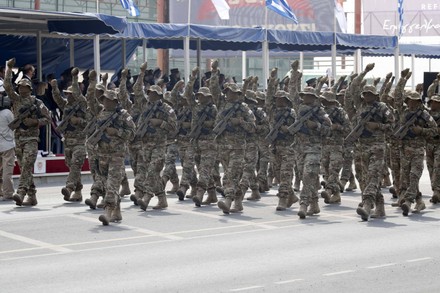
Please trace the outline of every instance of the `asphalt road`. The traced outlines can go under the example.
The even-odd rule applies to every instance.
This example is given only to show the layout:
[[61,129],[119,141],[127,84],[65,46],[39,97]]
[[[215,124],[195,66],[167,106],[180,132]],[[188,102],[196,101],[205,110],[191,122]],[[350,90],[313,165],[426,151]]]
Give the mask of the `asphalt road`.
[[[275,187],[258,202],[245,202],[244,212],[240,214],[223,215],[216,205],[197,209],[190,200],[179,202],[174,194],[168,196],[169,209],[162,211],[142,211],[125,198],[122,204],[123,222],[105,227],[97,220],[102,211],[91,211],[82,203],[65,203],[60,192],[61,186],[37,186],[39,204],[35,207],[17,207],[11,202],[0,202],[0,292],[263,292],[440,292],[440,205],[434,206],[429,202],[430,192],[428,175],[425,171],[420,187],[428,208],[421,213],[403,217],[399,209],[391,207],[391,195],[384,189],[387,218],[362,222],[355,210],[360,198],[359,192],[343,193],[341,205],[326,205],[320,200],[321,214],[302,220],[297,218],[298,204],[286,212],[275,212],[277,202]],[[90,184],[85,184],[84,194],[88,195]],[[151,206],[157,202],[153,198]]]

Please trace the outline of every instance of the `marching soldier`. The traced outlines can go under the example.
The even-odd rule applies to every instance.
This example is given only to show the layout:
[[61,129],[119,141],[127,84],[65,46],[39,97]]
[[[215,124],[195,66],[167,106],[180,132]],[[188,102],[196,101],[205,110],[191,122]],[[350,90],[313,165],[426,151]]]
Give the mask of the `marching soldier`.
[[435,95],[430,97],[428,104],[430,108],[430,114],[436,122],[438,131],[437,135],[427,139],[426,152],[427,161],[427,165],[430,176],[431,182],[431,186],[433,193],[432,198],[429,200],[434,204],[440,203],[440,134],[440,96]]

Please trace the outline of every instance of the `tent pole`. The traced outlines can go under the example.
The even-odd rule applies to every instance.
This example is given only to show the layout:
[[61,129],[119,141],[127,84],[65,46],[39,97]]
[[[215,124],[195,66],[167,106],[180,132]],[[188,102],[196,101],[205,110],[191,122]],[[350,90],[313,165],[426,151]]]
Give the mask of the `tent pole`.
[[336,79],[336,54],[337,56],[336,44],[333,44],[331,48],[332,50],[332,72],[331,76],[332,80],[329,80],[329,86],[331,86],[334,81],[335,83]]
[[96,72],[98,77],[99,77],[101,72],[100,63],[100,39],[99,35],[95,35],[93,41],[94,39],[94,69]]
[[[197,67],[200,69],[201,65],[201,39],[199,39],[201,38],[197,39]],[[201,86],[201,78],[199,78],[199,89]],[[200,70],[199,71],[199,76],[200,74]]]
[[247,68],[246,51],[242,51],[242,80],[244,80],[246,78],[247,74]]
[[411,65],[412,71],[413,73],[411,77],[412,85],[412,90],[415,90],[416,86],[415,81],[415,56],[413,53],[411,56]]
[[190,72],[190,51],[189,53],[190,47],[190,38],[188,35],[184,40],[184,77],[186,77],[185,80],[189,80]]
[[394,72],[395,70],[394,76],[396,77],[395,79],[395,83],[396,85],[400,76],[399,55],[399,45],[397,45],[394,51],[394,65],[395,67]]
[[142,41],[142,49],[143,59],[143,63],[147,61],[148,57],[147,59],[147,41],[148,40],[144,39]]
[[124,39],[122,39],[122,68],[126,68],[127,61],[126,58],[126,40]]
[[265,7],[265,28],[264,26],[265,31],[264,33],[265,35],[264,40],[262,46],[262,51],[263,57],[262,55],[263,65],[263,74],[262,72],[263,86],[264,90],[268,89],[267,88],[267,83],[269,67],[269,58],[268,37],[268,9],[266,5]]
[[[300,52],[299,57],[299,68],[300,72],[303,72],[304,68],[304,53],[302,52]],[[303,77],[301,74],[301,80],[300,84],[301,86],[300,90],[302,90],[303,81]]]
[[37,77],[40,82],[42,81],[42,74],[43,70],[42,65],[42,40],[41,31],[38,31],[37,34],[37,71],[38,75]]
[[69,46],[70,52],[69,50],[70,56],[70,67],[74,67],[75,65],[74,49],[75,45],[75,40],[74,38],[70,38]]

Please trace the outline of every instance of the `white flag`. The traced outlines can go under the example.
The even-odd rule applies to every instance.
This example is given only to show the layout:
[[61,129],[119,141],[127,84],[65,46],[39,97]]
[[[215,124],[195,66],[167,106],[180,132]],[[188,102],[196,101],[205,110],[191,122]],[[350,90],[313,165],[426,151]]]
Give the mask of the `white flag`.
[[219,15],[220,19],[225,20],[229,20],[229,12],[230,8],[226,0],[211,0],[216,10]]

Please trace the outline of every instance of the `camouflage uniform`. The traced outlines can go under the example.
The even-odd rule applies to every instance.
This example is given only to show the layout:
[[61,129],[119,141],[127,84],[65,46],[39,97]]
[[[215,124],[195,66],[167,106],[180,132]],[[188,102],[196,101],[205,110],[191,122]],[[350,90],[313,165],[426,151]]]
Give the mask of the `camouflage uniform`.
[[[261,193],[269,190],[268,181],[268,170],[270,158],[270,145],[266,142],[265,137],[269,132],[269,117],[268,117],[264,107],[260,107],[257,113],[256,118],[256,130],[259,136],[259,138],[257,142],[258,146],[258,156],[257,175],[257,179]],[[261,100],[265,103],[265,97],[263,92],[257,92],[257,101]]]
[[[440,202],[440,136],[438,133],[436,136],[428,138],[427,141],[426,149],[427,165],[430,176],[431,182],[431,186],[433,193],[431,200],[432,203],[435,204]],[[436,120],[438,132],[440,128],[440,111],[430,110],[430,115]],[[440,103],[440,96],[431,96],[429,103]]]
[[[50,123],[50,116],[49,111],[45,106],[42,101],[29,94],[20,94],[15,91],[12,82],[12,70],[13,64],[8,61],[4,83],[5,90],[13,104],[13,109],[14,117],[18,118],[19,115],[34,105],[37,109],[31,113],[19,126],[14,133],[16,145],[15,152],[21,173],[19,180],[19,184],[16,193],[13,198],[17,205],[31,205],[33,206],[37,204],[36,193],[36,188],[33,179],[32,170],[37,156],[39,137],[39,127]],[[30,81],[26,79],[22,79],[18,84],[18,89],[20,92],[20,87],[27,87],[32,90],[32,85]],[[24,122],[28,119],[36,121],[32,126]],[[23,200],[27,193],[27,199]]]

